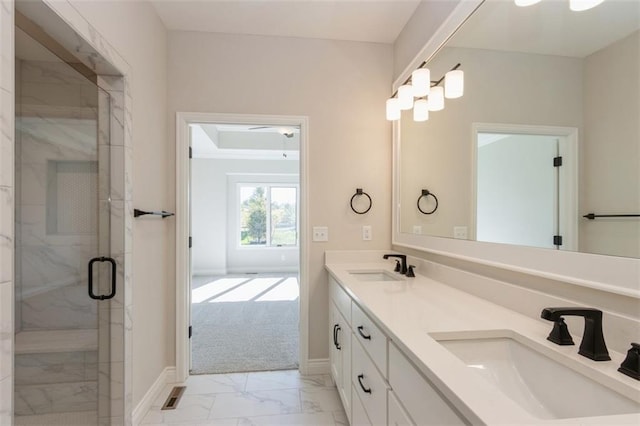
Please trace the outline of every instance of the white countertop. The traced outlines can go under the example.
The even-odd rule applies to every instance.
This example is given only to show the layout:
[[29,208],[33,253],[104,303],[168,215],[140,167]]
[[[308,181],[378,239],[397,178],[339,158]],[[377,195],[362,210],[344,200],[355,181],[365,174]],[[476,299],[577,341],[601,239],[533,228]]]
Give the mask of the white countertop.
[[640,404],[640,382],[620,374],[617,369],[624,358],[623,354],[610,351],[611,362],[596,362],[576,354],[581,336],[573,336],[577,346],[560,346],[545,340],[553,326],[551,322],[536,320],[418,274],[413,279],[398,275],[402,281],[359,281],[348,272],[368,270],[374,271],[385,270],[393,272],[389,261],[349,263],[356,258],[346,259],[346,263],[334,262],[332,257],[327,260],[326,269],[357,303],[383,330],[387,335],[460,412],[467,420],[474,424],[583,424],[587,425],[620,424],[640,425],[640,413],[555,420],[544,420],[534,417],[483,378],[467,368],[465,364],[432,338],[428,333],[445,332],[468,332],[510,330],[543,346],[547,356],[573,368],[590,377],[598,377],[600,382],[635,400]]

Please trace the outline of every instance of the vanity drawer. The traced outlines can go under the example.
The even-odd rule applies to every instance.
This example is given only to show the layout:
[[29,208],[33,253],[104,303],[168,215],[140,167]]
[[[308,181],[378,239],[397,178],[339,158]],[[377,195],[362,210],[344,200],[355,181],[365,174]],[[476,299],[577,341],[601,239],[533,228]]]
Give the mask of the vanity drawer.
[[352,339],[352,382],[355,392],[352,396],[352,401],[355,394],[360,399],[370,421],[375,425],[384,425],[387,421],[387,399],[388,387],[385,380],[382,376],[366,353],[361,344],[355,343],[355,339]]
[[358,395],[354,385],[352,385],[351,388],[352,395],[351,396],[352,406],[351,421],[350,426],[370,426],[372,425],[367,415],[364,407]]
[[388,402],[388,425],[391,426],[415,426],[415,425],[398,400],[393,391],[389,391]]
[[433,386],[410,362],[393,343],[389,343],[389,383],[398,399],[402,402],[409,416],[419,425],[461,425],[466,424],[463,420]]
[[387,375],[387,337],[375,324],[360,308],[357,304],[352,303],[352,326],[353,332],[357,339],[362,345],[382,374],[386,379]]
[[329,277],[330,289],[330,297],[334,302],[336,306],[342,315],[349,325],[351,324],[351,299],[344,290],[337,282],[333,277]]

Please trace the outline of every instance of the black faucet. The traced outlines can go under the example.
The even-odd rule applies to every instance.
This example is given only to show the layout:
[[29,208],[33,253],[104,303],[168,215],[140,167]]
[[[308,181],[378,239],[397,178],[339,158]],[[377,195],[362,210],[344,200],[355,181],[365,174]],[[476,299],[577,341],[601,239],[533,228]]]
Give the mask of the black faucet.
[[640,380],[640,344],[636,343],[631,343],[631,347],[628,351],[625,359],[622,363],[618,371],[624,374],[637,380]]
[[387,259],[391,257],[395,257],[400,259],[401,261],[401,267],[399,272],[404,275],[407,271],[407,268],[406,255],[400,254],[385,254],[384,256],[383,254],[383,259]]
[[578,353],[586,357],[596,361],[605,361],[610,359],[603,335],[602,326],[602,311],[591,308],[555,307],[553,308],[544,308],[541,313],[541,318],[554,322],[554,328],[547,339],[558,344],[571,344],[566,339],[567,335],[571,340],[562,316],[582,316],[585,320],[584,332]]

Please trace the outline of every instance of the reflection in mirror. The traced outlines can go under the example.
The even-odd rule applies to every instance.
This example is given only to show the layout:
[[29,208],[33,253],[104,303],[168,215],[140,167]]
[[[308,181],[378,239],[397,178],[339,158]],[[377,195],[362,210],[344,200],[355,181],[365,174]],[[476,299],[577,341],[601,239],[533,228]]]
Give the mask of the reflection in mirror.
[[[428,122],[415,122],[410,111],[403,111],[399,125],[399,232],[458,238],[640,258],[640,217],[585,219],[586,214],[640,214],[640,19],[640,1],[607,0],[596,8],[582,12],[569,11],[566,2],[544,1],[525,9],[506,1],[486,1],[427,64],[433,76],[442,75],[458,62],[465,74],[465,95],[460,99],[446,99],[444,111],[431,112]],[[417,210],[416,201],[425,187],[438,196],[439,206],[434,214],[426,215]]]

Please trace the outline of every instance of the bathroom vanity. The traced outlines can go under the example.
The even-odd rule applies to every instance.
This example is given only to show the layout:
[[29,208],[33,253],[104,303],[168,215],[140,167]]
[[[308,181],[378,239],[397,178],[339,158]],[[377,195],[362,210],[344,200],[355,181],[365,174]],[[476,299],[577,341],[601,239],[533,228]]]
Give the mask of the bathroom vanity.
[[517,312],[468,293],[430,277],[430,266],[412,258],[410,263],[418,265],[415,278],[409,278],[393,271],[393,262],[382,260],[382,251],[326,251],[325,265],[329,275],[329,327],[331,372],[351,425],[541,424],[640,424],[640,382],[617,372],[625,354],[610,349],[611,361],[597,362],[577,354],[581,335],[573,330],[576,346],[560,346],[546,340],[553,324]]

